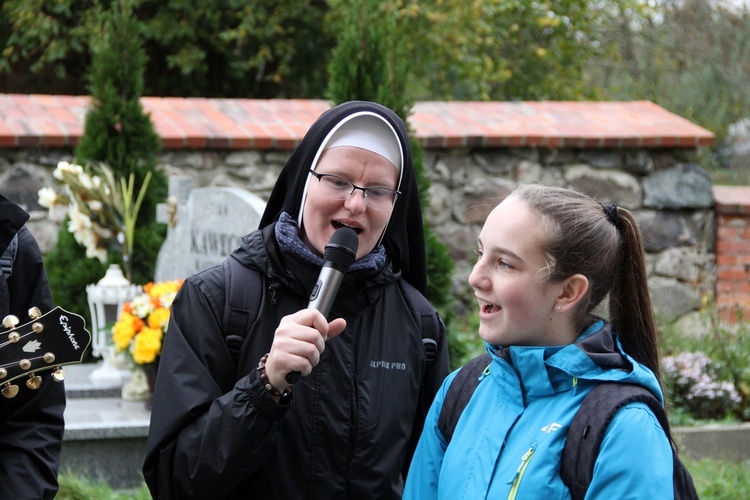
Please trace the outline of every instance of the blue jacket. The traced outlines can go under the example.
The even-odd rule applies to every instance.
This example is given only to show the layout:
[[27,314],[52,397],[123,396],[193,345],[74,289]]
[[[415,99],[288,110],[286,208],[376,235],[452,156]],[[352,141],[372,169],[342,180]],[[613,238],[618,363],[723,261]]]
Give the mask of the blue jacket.
[[[403,499],[449,499],[516,498],[563,499],[571,497],[559,475],[561,456],[569,426],[584,397],[597,382],[610,381],[643,385],[663,401],[658,382],[652,372],[624,353],[608,323],[598,321],[584,332],[575,344],[555,347],[487,347],[493,359],[459,421],[449,446],[438,428],[437,423],[446,392],[456,372],[446,378],[432,405],[407,478]],[[652,412],[643,403],[631,403],[619,411],[606,432],[595,467],[587,498],[673,498],[671,449],[666,435]]]

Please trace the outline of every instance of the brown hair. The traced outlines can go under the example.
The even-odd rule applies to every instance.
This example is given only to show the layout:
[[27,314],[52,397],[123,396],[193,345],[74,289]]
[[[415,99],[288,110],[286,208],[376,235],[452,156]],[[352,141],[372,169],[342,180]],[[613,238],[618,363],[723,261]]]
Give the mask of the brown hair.
[[576,327],[580,332],[592,321],[594,308],[609,294],[609,319],[626,352],[639,362],[651,369],[660,381],[657,329],[649,294],[642,235],[631,211],[612,205],[605,206],[583,194],[567,189],[532,184],[519,186],[511,195],[525,201],[531,209],[539,215],[546,227],[542,234],[541,248],[547,259],[546,280],[559,282],[575,274],[581,274],[589,280],[589,289],[577,307],[574,318]]

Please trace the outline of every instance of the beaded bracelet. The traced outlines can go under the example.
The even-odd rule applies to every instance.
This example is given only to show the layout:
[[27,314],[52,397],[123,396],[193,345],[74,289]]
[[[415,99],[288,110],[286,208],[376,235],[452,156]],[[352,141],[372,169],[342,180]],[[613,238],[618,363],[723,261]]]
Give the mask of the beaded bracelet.
[[266,353],[265,355],[261,357],[257,368],[259,378],[265,389],[273,395],[282,399],[287,398],[291,396],[292,390],[292,386],[287,386],[281,393],[277,390],[271,385],[266,372],[266,363],[270,353]]

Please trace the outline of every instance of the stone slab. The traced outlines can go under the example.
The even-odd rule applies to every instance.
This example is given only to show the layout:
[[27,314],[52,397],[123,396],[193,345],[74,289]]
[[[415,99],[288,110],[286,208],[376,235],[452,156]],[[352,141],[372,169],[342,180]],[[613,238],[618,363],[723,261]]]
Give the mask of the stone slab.
[[692,427],[678,427],[672,430],[681,453],[696,459],[707,458],[716,458],[737,461],[750,461],[750,422],[735,424],[714,424]]
[[143,484],[141,469],[146,450],[150,413],[143,401],[126,401],[120,398],[120,387],[101,388],[93,386],[88,378],[92,370],[96,368],[95,363],[66,366],[66,387],[67,403],[65,413],[65,430],[61,453],[61,472],[88,477],[93,480],[100,481],[118,489],[137,488]]

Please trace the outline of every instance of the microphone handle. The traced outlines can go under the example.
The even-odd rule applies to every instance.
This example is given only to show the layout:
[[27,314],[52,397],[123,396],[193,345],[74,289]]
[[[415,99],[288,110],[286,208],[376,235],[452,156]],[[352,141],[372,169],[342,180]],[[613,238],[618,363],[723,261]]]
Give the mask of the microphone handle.
[[[325,262],[322,268],[317,281],[310,296],[308,308],[313,308],[318,310],[325,316],[327,316],[343,279],[343,272],[333,268],[331,262]],[[295,384],[301,376],[301,372],[293,371],[286,374],[285,379],[290,384]]]

